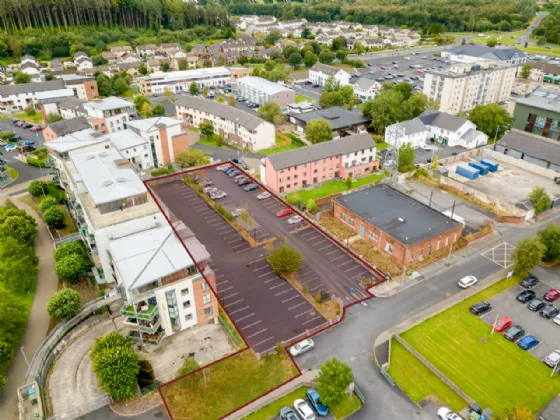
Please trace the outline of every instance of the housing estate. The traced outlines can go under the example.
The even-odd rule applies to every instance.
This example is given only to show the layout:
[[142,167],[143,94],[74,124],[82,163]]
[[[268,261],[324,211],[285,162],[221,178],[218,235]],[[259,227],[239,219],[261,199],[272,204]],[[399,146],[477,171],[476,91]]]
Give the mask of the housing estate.
[[342,69],[324,64],[317,62],[309,70],[309,80],[315,85],[324,86],[326,82],[329,77],[333,77],[341,86],[349,85],[350,75],[347,71]]
[[233,84],[233,93],[246,99],[251,102],[262,105],[269,101],[273,101],[278,104],[281,108],[286,108],[287,105],[296,101],[296,95],[295,91],[279,83],[275,83],[259,77],[248,76],[240,78],[237,82]]
[[377,93],[379,93],[381,89],[381,84],[375,80],[365,77],[359,77],[356,82],[352,85],[354,90],[354,95],[358,97],[361,102],[363,102],[374,99]]
[[212,68],[198,69],[191,70],[168,72],[157,72],[152,75],[141,78],[139,82],[140,92],[144,95],[149,96],[163,94],[166,89],[174,93],[188,92],[190,84],[194,82],[201,88],[205,86],[221,87],[231,83],[231,78],[230,71],[224,67],[216,67]]

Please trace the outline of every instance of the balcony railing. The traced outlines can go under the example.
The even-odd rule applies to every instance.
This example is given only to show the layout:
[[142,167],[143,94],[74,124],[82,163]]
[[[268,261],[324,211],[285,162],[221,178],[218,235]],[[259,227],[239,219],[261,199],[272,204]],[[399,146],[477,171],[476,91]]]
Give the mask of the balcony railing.
[[134,318],[127,318],[123,324],[127,329],[132,330],[138,330],[142,332],[151,333],[157,333],[161,323],[159,318],[153,322],[141,321],[139,325]]
[[[161,341],[165,336],[165,332],[161,331],[156,333],[141,333],[134,330],[130,330],[128,335],[133,341],[139,344],[143,343],[146,344],[159,345]],[[142,334],[142,337],[139,335]]]
[[[157,306],[148,306],[146,303],[147,310],[134,311],[133,305],[123,306],[120,311],[122,315],[127,317],[150,321],[158,314],[158,310]],[[135,305],[140,306],[138,303]],[[143,306],[139,308],[142,309]]]

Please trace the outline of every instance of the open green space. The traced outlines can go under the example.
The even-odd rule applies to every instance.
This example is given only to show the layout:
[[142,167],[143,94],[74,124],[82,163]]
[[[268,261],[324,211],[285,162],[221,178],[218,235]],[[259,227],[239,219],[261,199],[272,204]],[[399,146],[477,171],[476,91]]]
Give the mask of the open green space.
[[539,54],[556,55],[560,55],[560,49],[549,49],[542,47],[528,46],[530,47],[519,47],[520,51],[535,53]]
[[518,42],[518,40],[509,36],[502,36],[504,37],[496,36],[493,35],[488,38],[484,36],[482,37],[476,37],[470,38],[469,42],[480,43],[486,44],[489,38],[496,38],[498,43],[505,44],[513,44]]
[[384,142],[380,142],[381,143],[377,143],[376,147],[378,152],[382,150],[390,147],[390,145],[388,143]]
[[356,411],[361,408],[361,404],[358,398],[353,394],[351,395],[346,395],[344,399],[337,406],[329,408],[331,413],[336,420],[341,420],[347,417]]
[[9,118],[7,116],[1,115],[0,116],[0,120],[6,120]]
[[206,137],[201,137],[198,142],[198,143],[212,147],[228,150],[232,150],[224,144],[223,144],[220,146],[219,147],[213,139],[209,139]]
[[312,102],[312,99],[304,95],[297,93],[296,94],[296,103],[305,102]]
[[293,144],[289,144],[284,146],[276,147],[261,150],[257,153],[259,153],[267,155],[275,154],[291,150],[297,149],[298,147]]
[[138,93],[138,91],[134,89],[128,89],[120,96],[127,98],[131,98]]
[[37,124],[41,124],[42,120],[42,115],[40,112],[36,112],[33,116],[30,116],[24,112],[22,113],[15,114],[12,116],[14,120],[15,119],[20,120],[24,120],[37,125]]
[[560,375],[550,378],[550,369],[529,352],[524,351],[514,344],[506,340],[498,333],[490,335],[491,329],[484,321],[471,314],[468,309],[474,303],[489,299],[518,283],[521,279],[515,276],[509,280],[504,279],[467,299],[427,320],[402,334],[402,338],[426,358],[449,379],[470,397],[483,407],[490,407],[497,416],[502,415],[507,407],[525,407],[536,413],[560,392]]
[[[325,197],[344,191],[348,190],[345,180],[331,180],[333,181],[328,181],[317,187],[306,190],[302,190],[290,193],[286,196],[289,202],[295,202],[299,200],[306,202],[310,199],[316,200]],[[379,182],[389,174],[385,172],[386,173],[375,173],[353,180],[352,188],[355,188],[363,186],[367,184]]]
[[203,420],[220,418],[260,396],[288,380],[294,378],[298,373],[290,358],[285,354],[267,356],[258,361],[251,352],[247,350],[214,364],[165,386],[159,388],[173,417],[185,420]]
[[19,172],[14,168],[10,166],[6,165],[5,168],[8,169],[10,176],[12,180],[16,180],[19,176]]
[[268,420],[277,416],[281,408],[286,407],[292,407],[295,400],[298,399],[306,399],[306,392],[309,387],[303,386],[290,393],[257,411],[244,418],[244,420]]
[[443,404],[457,413],[466,407],[467,403],[433,373],[411,353],[397,341],[393,339],[391,343],[391,364],[388,373],[408,396],[417,403],[430,396],[434,397]]

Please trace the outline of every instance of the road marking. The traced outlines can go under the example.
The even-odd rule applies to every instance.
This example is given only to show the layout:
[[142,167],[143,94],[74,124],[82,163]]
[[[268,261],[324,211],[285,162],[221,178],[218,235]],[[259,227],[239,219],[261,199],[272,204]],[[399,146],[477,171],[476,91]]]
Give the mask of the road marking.
[[309,237],[311,238],[306,239],[306,243],[307,242],[311,240],[317,239],[320,235],[316,235],[318,236]]
[[229,282],[229,280],[225,280],[218,283],[217,281],[217,286],[219,286]]
[[[247,309],[250,307],[248,306],[241,308],[231,312],[228,314],[231,316],[234,314]],[[232,306],[230,305],[229,305],[227,306]]]
[[201,212],[207,210],[207,208],[203,208],[196,210],[196,212]]
[[221,228],[215,230],[219,231],[222,230],[226,228],[231,228],[229,227],[231,226],[227,225]]
[[332,242],[331,244],[327,245],[329,246],[323,247],[317,250],[319,251],[329,248],[332,246],[333,246]]
[[358,265],[355,265],[355,266],[349,269],[344,271],[345,273],[353,270],[357,268],[362,268]]
[[302,303],[296,305],[289,308],[287,309],[290,310],[291,310],[296,308],[307,303],[307,301],[305,301],[301,302]]
[[321,286],[321,284],[319,284],[309,289],[308,290],[309,294],[310,293],[315,290],[319,289]]
[[353,260],[349,260],[349,261],[343,263],[338,266],[339,267],[341,267],[345,265],[353,262]]
[[310,313],[311,312],[313,311],[309,309],[304,312],[294,316],[294,318],[298,318],[299,317]]
[[238,233],[237,232],[231,235],[225,236],[224,237],[223,239],[227,239],[233,237],[238,236]]
[[276,288],[280,287],[284,285],[285,284],[281,283],[280,284],[270,287],[269,290],[272,290]]
[[[215,276],[216,280],[219,278],[225,276],[222,274],[218,276]],[[220,269],[216,269],[214,270],[215,272],[219,270]]]
[[265,265],[261,267],[254,270],[253,271],[255,272],[261,270],[265,268],[270,268],[270,265],[266,264],[268,265]]
[[[259,320],[255,322],[244,327],[240,328],[240,330],[244,330],[258,324],[262,322],[263,321]],[[236,321],[239,322],[239,320]]]
[[316,233],[315,231],[309,231],[311,232],[307,232],[301,235],[302,238],[308,235]]
[[342,255],[338,257],[331,260],[331,261],[335,261],[346,256],[347,255],[342,254]]
[[274,274],[276,273],[272,270],[273,271],[270,271],[264,274],[257,276],[260,278],[264,277],[270,274]]
[[298,294],[297,294],[295,295],[294,296],[289,298],[282,301],[281,303],[284,303],[299,297],[301,296]]
[[339,249],[335,249],[335,250],[330,252],[324,255],[327,256],[337,252],[338,250]]
[[234,243],[241,241],[243,241],[243,238],[237,238],[239,239],[232,240],[227,242],[228,245]]
[[254,316],[255,314],[256,313],[252,313],[236,320],[236,322],[239,322],[250,317]]
[[318,317],[315,317],[309,320],[302,323],[301,325],[305,325],[318,319],[322,317],[320,316],[316,316]]
[[235,286],[229,286],[229,287],[222,290],[218,290],[219,293],[222,293],[229,290],[233,288]]
[[[232,229],[231,231],[227,232],[220,232],[219,235],[223,237],[223,236],[228,234],[236,230]],[[229,224],[227,227],[230,228]]]
[[259,345],[264,343],[275,338],[275,336],[272,336],[268,338],[258,343],[257,343],[251,347],[255,347],[259,346]]
[[[244,301],[244,299],[240,299],[240,300],[234,302],[226,305],[224,306],[228,307],[232,306],[243,301]],[[247,307],[243,309],[249,308]]]
[[360,276],[364,274],[366,274],[369,272],[365,271],[363,272],[362,272],[352,277],[353,278],[359,277]]
[[251,335],[247,337],[247,339],[251,338],[264,332],[268,330],[269,329],[265,328],[262,330],[258,331],[258,332]]
[[276,294],[275,295],[275,296],[279,296],[283,294],[293,290],[290,286],[289,288],[283,291]]
[[273,281],[278,280],[282,280],[282,279],[276,276],[277,277],[274,277],[270,279],[263,282],[265,284],[267,284]]
[[204,207],[208,207],[208,204],[206,202],[192,206],[193,208]]
[[231,297],[235,296],[239,294],[240,293],[236,292],[232,294],[224,297],[222,298],[223,300],[228,299]]

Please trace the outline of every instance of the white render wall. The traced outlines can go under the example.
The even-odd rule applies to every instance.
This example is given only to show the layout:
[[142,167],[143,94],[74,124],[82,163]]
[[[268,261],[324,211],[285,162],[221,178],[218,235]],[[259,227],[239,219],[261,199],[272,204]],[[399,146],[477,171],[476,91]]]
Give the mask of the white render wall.
[[[313,84],[317,84],[321,86],[325,85],[327,79],[331,76],[319,71],[309,70],[309,79]],[[340,86],[344,86],[349,84],[349,73],[343,70],[339,70],[334,76],[335,80],[339,82]]]
[[[174,289],[177,303],[177,311],[181,328],[179,331],[193,327],[198,323],[195,298],[192,279],[195,277],[200,276],[198,273],[193,276],[185,278],[168,286],[159,288],[155,291],[162,328],[165,330],[166,336],[170,336],[174,334],[172,330],[165,293]],[[183,302],[190,301],[190,308],[183,308]],[[189,293],[183,297],[181,292],[188,289]],[[186,316],[191,315],[191,319],[187,320]]]
[[376,146],[373,146],[372,148],[348,154],[342,156],[342,167],[344,168],[348,167],[349,168],[353,166],[360,165],[367,163],[371,160],[374,161],[376,154]]

